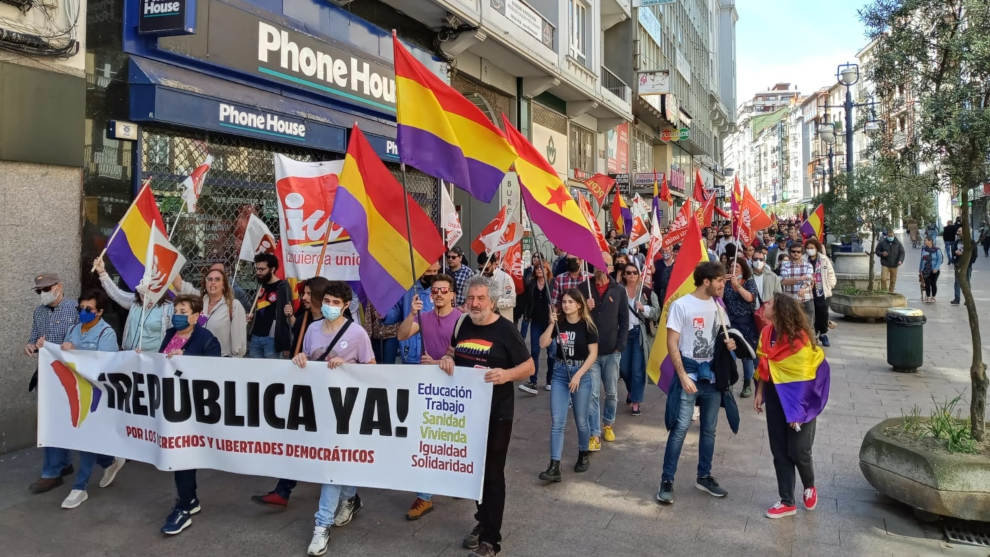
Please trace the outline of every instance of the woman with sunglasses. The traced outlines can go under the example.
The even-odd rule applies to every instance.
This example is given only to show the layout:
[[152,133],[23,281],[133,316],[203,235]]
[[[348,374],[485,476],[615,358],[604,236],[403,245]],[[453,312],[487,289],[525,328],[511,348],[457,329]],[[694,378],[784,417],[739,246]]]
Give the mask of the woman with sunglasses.
[[620,375],[627,388],[627,404],[631,404],[631,414],[636,417],[641,414],[640,404],[643,400],[646,379],[645,368],[646,364],[645,355],[653,344],[654,330],[661,308],[656,296],[649,288],[641,287],[643,277],[637,264],[627,263],[624,268],[618,271],[621,275],[620,282],[625,287],[629,306],[629,330],[626,344],[620,359]]

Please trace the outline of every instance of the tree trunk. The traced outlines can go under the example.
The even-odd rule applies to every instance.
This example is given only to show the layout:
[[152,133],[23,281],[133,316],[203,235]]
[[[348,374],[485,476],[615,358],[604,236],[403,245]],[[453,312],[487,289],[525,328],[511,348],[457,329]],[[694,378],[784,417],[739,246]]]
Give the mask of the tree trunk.
[[870,226],[871,237],[870,242],[870,248],[867,254],[870,256],[869,265],[868,281],[867,292],[871,293],[874,291],[875,271],[875,259],[876,235],[876,226]]
[[963,186],[960,193],[962,208],[961,212],[963,251],[960,259],[955,266],[955,274],[965,301],[971,335],[972,357],[970,370],[972,391],[970,409],[971,431],[972,437],[978,441],[983,441],[985,433],[985,416],[988,381],[985,364],[982,359],[981,335],[978,315],[967,271],[974,255],[975,247],[970,230],[968,204],[968,186]]

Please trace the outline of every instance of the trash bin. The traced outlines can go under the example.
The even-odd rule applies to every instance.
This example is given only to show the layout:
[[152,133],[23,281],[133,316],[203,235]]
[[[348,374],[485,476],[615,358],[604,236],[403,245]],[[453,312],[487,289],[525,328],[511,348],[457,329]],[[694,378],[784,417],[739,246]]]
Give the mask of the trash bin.
[[908,308],[889,308],[886,315],[887,351],[887,361],[896,371],[909,372],[915,372],[923,363],[923,326],[926,322],[926,317],[920,309]]

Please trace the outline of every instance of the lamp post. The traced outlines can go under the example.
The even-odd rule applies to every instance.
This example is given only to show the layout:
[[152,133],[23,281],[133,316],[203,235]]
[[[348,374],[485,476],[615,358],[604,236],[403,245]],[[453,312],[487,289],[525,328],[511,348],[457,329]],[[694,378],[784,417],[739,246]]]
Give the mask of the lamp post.
[[838,65],[836,75],[838,82],[846,87],[846,93],[844,105],[846,129],[845,128],[846,142],[846,171],[851,174],[853,170],[853,107],[857,105],[853,103],[851,91],[851,86],[858,82],[859,78],[859,69],[857,64],[851,63]]

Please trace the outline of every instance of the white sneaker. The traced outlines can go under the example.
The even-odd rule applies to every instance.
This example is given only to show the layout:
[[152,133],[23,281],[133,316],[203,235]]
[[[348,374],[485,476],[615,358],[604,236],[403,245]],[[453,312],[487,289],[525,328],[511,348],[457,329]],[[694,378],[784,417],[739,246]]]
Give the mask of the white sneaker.
[[84,490],[72,489],[67,497],[63,501],[60,508],[67,509],[75,509],[88,499],[88,493]]
[[327,551],[330,539],[330,527],[315,526],[312,538],[307,550],[307,554],[310,556],[319,556],[324,555]]
[[534,395],[539,394],[535,383],[521,383],[518,385],[518,389],[523,392],[525,392],[529,394]]
[[546,384],[544,388],[545,388],[546,391],[551,391],[551,384],[547,383],[549,384]]
[[126,459],[119,457],[115,457],[113,463],[105,469],[101,478],[98,484],[100,488],[104,488],[110,486],[114,480],[117,474],[126,462]]
[[360,496],[356,494],[352,497],[345,500],[341,500],[335,512],[334,522],[334,526],[341,527],[350,523],[354,517],[362,507]]

